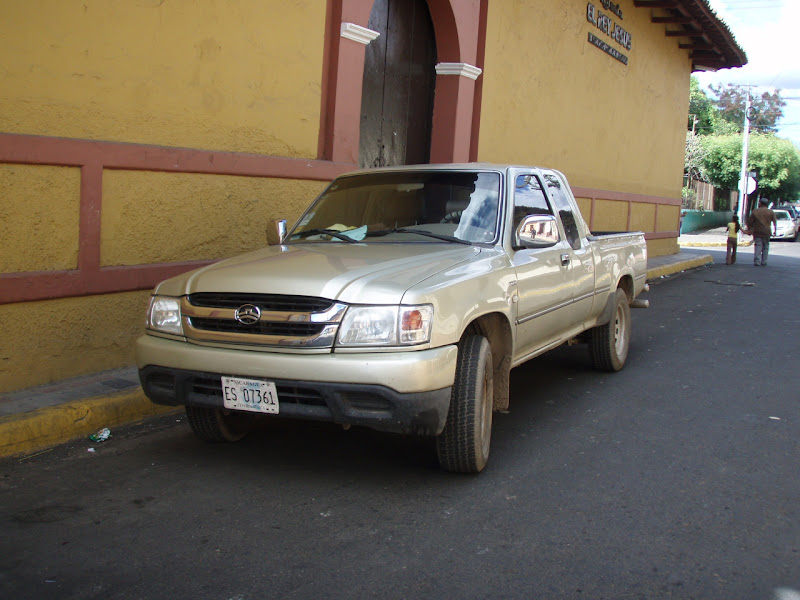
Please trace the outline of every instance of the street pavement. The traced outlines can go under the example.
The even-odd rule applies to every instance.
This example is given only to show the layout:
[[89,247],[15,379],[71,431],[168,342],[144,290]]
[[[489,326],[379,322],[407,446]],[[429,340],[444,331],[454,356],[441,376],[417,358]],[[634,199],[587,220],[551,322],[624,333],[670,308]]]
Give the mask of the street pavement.
[[[112,428],[162,414],[183,412],[179,409],[154,405],[142,394],[135,367],[127,367],[79,377],[9,393],[0,393],[0,456],[30,456],[54,446],[74,439],[85,438],[104,428]],[[648,280],[653,281],[713,262],[710,255],[682,251],[674,255],[651,258],[648,262]],[[682,248],[725,246],[724,227],[680,236],[679,243]]]
[[114,428],[108,442],[73,441],[39,455],[0,459],[0,598],[116,599],[285,599],[420,598],[601,599],[796,600],[800,591],[800,480],[797,476],[800,433],[795,357],[800,353],[800,314],[794,309],[800,290],[800,243],[774,243],[768,268],[752,267],[752,249],[743,251],[736,265],[724,265],[724,247],[685,248],[686,256],[710,255],[714,263],[655,279],[646,295],[652,307],[633,311],[629,360],[619,373],[597,373],[584,346],[561,347],[512,371],[510,410],[494,414],[491,457],[487,469],[474,477],[438,470],[429,441],[319,423],[271,420],[237,444],[206,444],[194,437],[183,415],[169,415]]

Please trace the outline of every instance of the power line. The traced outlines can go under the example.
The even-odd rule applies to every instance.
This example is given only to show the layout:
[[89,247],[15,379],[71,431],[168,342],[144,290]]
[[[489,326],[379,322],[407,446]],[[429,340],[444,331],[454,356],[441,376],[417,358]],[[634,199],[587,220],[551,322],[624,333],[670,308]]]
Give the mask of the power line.
[[758,0],[742,0],[741,2],[737,2],[734,0],[726,0],[724,3],[724,7],[730,10],[753,9],[761,8],[766,9],[783,8],[784,3],[777,0],[773,0],[773,2],[768,3],[762,2],[758,2]]

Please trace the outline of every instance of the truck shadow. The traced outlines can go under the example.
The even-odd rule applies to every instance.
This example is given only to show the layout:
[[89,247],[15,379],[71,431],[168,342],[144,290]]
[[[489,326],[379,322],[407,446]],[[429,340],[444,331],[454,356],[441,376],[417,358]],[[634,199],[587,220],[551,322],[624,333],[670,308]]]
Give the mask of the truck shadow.
[[[241,441],[235,444],[209,444],[196,440],[183,419],[186,436],[183,451],[200,453],[205,460],[233,460],[238,467],[247,464],[256,468],[298,469],[349,471],[402,471],[410,469],[439,473],[434,439],[389,434],[355,426],[346,430],[338,424],[268,417],[257,420],[252,431]],[[592,369],[588,356],[580,347],[562,350],[558,349],[512,370],[510,411],[495,412],[493,416],[493,453],[508,444],[516,429],[540,427],[545,419],[558,418],[556,407],[575,408],[575,403],[585,402],[582,383],[598,376]],[[270,457],[265,464],[264,457]]]

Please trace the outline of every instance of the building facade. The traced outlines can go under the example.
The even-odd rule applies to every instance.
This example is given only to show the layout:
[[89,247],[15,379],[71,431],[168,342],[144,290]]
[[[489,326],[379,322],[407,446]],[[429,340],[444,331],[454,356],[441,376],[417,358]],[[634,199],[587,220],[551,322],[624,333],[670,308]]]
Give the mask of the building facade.
[[694,69],[736,67],[747,60],[730,33],[702,0],[311,0],[296,3],[223,0],[109,2],[104,0],[36,0],[7,4],[0,26],[0,54],[5,57],[0,90],[0,217],[3,223],[0,253],[0,392],[132,364],[134,339],[141,331],[150,288],[164,278],[265,244],[265,223],[274,218],[294,219],[332,177],[362,166],[427,162],[508,162],[549,166],[566,172],[587,221],[594,230],[642,230],[652,256],[677,252],[689,76]]

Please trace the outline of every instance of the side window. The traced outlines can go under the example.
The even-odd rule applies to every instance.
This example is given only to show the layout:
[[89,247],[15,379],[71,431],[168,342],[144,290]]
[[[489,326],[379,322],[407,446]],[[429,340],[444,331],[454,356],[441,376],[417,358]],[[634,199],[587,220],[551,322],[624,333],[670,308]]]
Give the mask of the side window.
[[556,207],[564,227],[567,239],[571,247],[576,250],[580,249],[581,245],[580,235],[573,210],[568,198],[568,193],[563,188],[563,183],[559,177],[551,173],[545,173],[544,178],[547,186],[548,192]]
[[553,211],[543,191],[542,185],[539,179],[534,175],[517,175],[514,196],[514,231],[518,227],[525,216],[533,214],[539,214],[554,215]]

